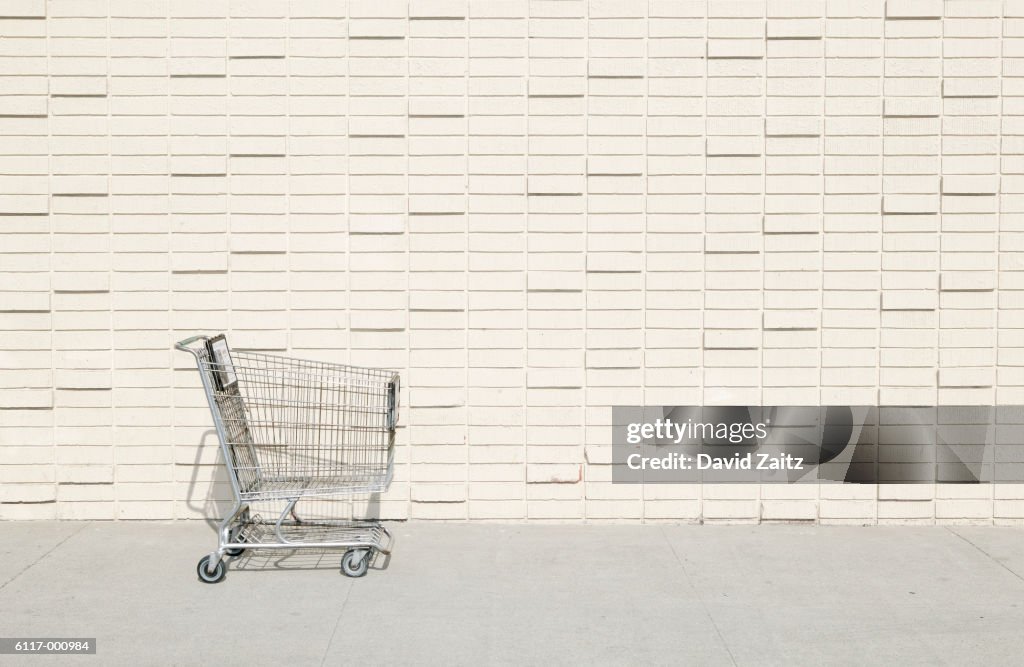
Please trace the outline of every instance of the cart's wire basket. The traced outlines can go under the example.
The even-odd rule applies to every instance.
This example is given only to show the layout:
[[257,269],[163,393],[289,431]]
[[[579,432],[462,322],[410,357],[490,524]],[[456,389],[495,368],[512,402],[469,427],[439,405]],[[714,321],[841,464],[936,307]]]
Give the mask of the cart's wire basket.
[[391,482],[399,390],[399,374],[389,370],[364,368],[251,352],[232,351],[226,360],[214,355],[208,347],[195,350],[197,361],[211,397],[211,406],[220,416],[228,467],[243,501],[359,493],[371,493],[385,491]]

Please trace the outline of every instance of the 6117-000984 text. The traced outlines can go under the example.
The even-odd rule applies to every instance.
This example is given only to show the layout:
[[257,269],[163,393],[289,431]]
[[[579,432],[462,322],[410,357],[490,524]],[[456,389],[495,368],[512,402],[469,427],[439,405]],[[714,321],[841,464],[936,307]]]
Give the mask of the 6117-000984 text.
[[96,638],[50,638],[28,637],[6,638],[0,637],[0,655],[54,654],[96,654]]

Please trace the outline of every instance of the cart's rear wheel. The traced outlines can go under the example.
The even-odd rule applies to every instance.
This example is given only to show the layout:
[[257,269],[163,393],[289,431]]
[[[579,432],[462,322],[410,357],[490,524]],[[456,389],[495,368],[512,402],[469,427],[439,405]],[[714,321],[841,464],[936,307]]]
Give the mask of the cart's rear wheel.
[[[244,541],[243,527],[239,526],[231,530],[229,534],[229,542],[239,542]],[[242,547],[237,547],[235,548],[229,548],[225,549],[225,554],[231,557],[237,557],[246,551],[246,548]]]
[[223,560],[219,560],[212,571],[208,571],[208,565],[211,557],[208,555],[202,558],[198,563],[197,568],[197,572],[199,579],[205,583],[218,583],[224,579],[226,575],[226,566]]
[[346,576],[353,577],[362,577],[367,573],[372,557],[372,550],[368,549],[352,549],[344,554],[341,561],[341,567],[342,571]]

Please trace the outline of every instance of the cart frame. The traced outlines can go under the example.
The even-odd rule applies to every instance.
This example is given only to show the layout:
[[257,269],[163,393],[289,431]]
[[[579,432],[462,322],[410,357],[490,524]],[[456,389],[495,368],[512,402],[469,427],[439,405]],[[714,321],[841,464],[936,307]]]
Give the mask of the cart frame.
[[[349,494],[386,492],[393,475],[394,434],[398,419],[400,376],[394,371],[356,367],[276,355],[257,355],[279,365],[274,369],[285,373],[289,365],[327,370],[341,378],[349,374],[373,374],[375,391],[382,390],[386,405],[375,406],[373,413],[374,425],[364,428],[384,440],[370,442],[376,457],[370,468],[374,474],[353,479],[339,478],[324,486],[310,483],[324,473],[314,463],[305,462],[300,476],[279,488],[264,483],[261,466],[255,452],[248,466],[240,466],[235,446],[246,445],[251,450],[267,447],[286,451],[287,446],[274,442],[253,443],[248,432],[249,414],[246,407],[249,398],[237,389],[231,396],[240,414],[226,421],[219,400],[229,396],[222,385],[226,372],[234,379],[233,388],[241,382],[235,374],[243,366],[236,366],[224,334],[215,336],[197,335],[177,342],[174,348],[191,353],[196,362],[227,470],[234,501],[233,509],[217,524],[217,548],[199,561],[197,571],[200,581],[216,584],[226,576],[225,556],[238,556],[248,549],[347,549],[341,561],[342,572],[348,576],[363,576],[377,553],[390,556],[391,534],[379,520],[301,519],[296,512],[296,504],[303,498],[337,499]],[[284,506],[276,520],[271,523],[250,511],[254,502],[284,502]],[[238,423],[250,438],[249,443],[239,443],[228,431],[238,431]],[[220,351],[227,351],[227,363],[219,363],[211,343],[218,343]],[[339,459],[329,471],[334,472],[350,465]],[[345,446],[336,442],[329,451],[337,456]],[[243,485],[240,476],[256,477],[258,482]],[[343,412],[347,406],[328,406],[334,413]],[[309,381],[311,373],[298,371],[304,381]],[[380,458],[386,451],[386,460]]]

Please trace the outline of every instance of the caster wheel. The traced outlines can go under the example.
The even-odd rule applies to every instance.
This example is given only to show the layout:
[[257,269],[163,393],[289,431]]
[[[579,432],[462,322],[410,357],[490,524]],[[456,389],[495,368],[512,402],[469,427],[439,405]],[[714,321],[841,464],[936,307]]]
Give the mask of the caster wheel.
[[210,560],[210,556],[206,555],[198,562],[197,569],[198,578],[205,583],[219,583],[226,577],[226,564],[220,559],[212,572],[208,571],[207,566]]
[[354,549],[345,553],[341,561],[341,567],[342,571],[346,576],[353,577],[363,577],[367,572],[373,555],[371,550],[367,549]]
[[[244,541],[244,537],[242,534],[242,527],[237,527],[239,528],[232,529],[229,534],[229,541],[232,542]],[[247,550],[243,547],[238,547],[236,548],[231,548],[225,549],[225,554],[231,557],[235,557],[239,556]]]

